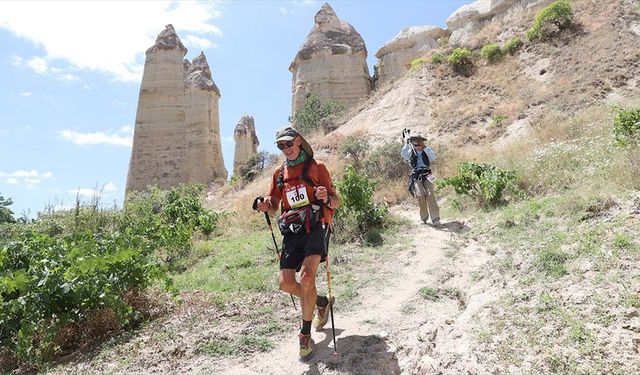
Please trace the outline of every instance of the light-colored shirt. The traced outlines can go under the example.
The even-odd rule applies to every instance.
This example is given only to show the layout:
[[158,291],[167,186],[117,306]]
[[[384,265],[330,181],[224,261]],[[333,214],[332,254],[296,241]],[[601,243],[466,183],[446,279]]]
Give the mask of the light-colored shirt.
[[[430,147],[426,146],[420,151],[416,150],[417,156],[417,162],[416,169],[423,168],[427,168],[423,161],[422,157],[422,153],[425,151],[430,163],[436,160],[436,156],[434,151]],[[401,155],[405,160],[410,161],[413,152],[411,143],[406,143],[401,151]]]

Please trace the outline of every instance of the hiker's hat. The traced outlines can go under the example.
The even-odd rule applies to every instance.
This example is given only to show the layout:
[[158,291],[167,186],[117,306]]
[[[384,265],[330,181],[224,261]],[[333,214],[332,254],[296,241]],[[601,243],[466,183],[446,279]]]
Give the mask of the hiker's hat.
[[413,136],[409,137],[409,141],[413,143],[421,144],[425,142],[424,141],[428,140],[427,139],[420,135],[416,135],[418,136]]
[[294,139],[299,136],[301,140],[301,147],[309,157],[313,157],[313,151],[311,147],[304,137],[296,130],[291,126],[290,125],[279,128],[276,133],[276,143],[282,141],[289,141]]

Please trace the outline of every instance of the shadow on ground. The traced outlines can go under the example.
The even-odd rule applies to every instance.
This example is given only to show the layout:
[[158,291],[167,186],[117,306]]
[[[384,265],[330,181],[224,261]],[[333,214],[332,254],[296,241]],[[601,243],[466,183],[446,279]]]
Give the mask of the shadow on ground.
[[[345,374],[392,375],[400,373],[400,368],[394,352],[389,350],[387,342],[382,338],[376,335],[363,336],[355,335],[339,338],[337,342],[337,354],[334,354],[333,337],[329,331],[324,341],[316,343],[317,353],[309,365],[309,370],[304,373],[308,375],[329,374]],[[336,330],[338,336],[341,330]]]
[[456,220],[457,221],[444,222],[438,225],[430,224],[426,224],[435,229],[443,231],[455,233],[459,234],[463,234],[469,231],[471,228],[464,223]]

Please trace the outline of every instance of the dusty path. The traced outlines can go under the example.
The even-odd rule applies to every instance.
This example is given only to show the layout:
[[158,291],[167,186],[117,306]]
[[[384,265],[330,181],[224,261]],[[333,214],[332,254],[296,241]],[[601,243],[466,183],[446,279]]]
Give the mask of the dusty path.
[[[419,294],[420,289],[437,283],[440,269],[445,261],[445,253],[450,239],[464,227],[460,223],[444,221],[443,226],[438,228],[423,224],[418,220],[416,208],[399,206],[393,212],[411,220],[411,225],[406,228],[407,248],[392,262],[383,263],[384,271],[395,271],[395,275],[383,280],[383,284],[357,291],[367,303],[359,310],[335,314],[338,353],[334,354],[330,321],[322,332],[312,332],[316,345],[316,354],[310,362],[304,363],[297,360],[297,339],[294,334],[270,352],[258,354],[246,361],[234,364],[232,358],[220,368],[220,362],[213,368],[199,368],[200,372],[214,372],[221,371],[227,374],[392,374],[413,372],[408,367],[415,367],[413,347],[421,340],[419,328],[430,322],[438,324],[436,316],[447,317],[458,315],[458,301],[451,300],[447,303],[431,305],[439,311],[426,311],[420,303],[425,300]],[[421,342],[427,348],[432,344]]]

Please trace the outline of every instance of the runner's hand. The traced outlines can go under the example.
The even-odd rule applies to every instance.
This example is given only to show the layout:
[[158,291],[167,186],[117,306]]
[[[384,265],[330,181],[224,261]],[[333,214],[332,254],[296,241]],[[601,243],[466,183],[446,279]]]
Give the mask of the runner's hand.
[[329,202],[328,201],[328,192],[325,186],[316,186],[318,187],[314,187],[315,197],[316,199],[321,200],[325,203]]
[[257,209],[261,212],[267,212],[271,206],[271,202],[270,198],[266,198],[266,199],[262,201],[257,203]]

